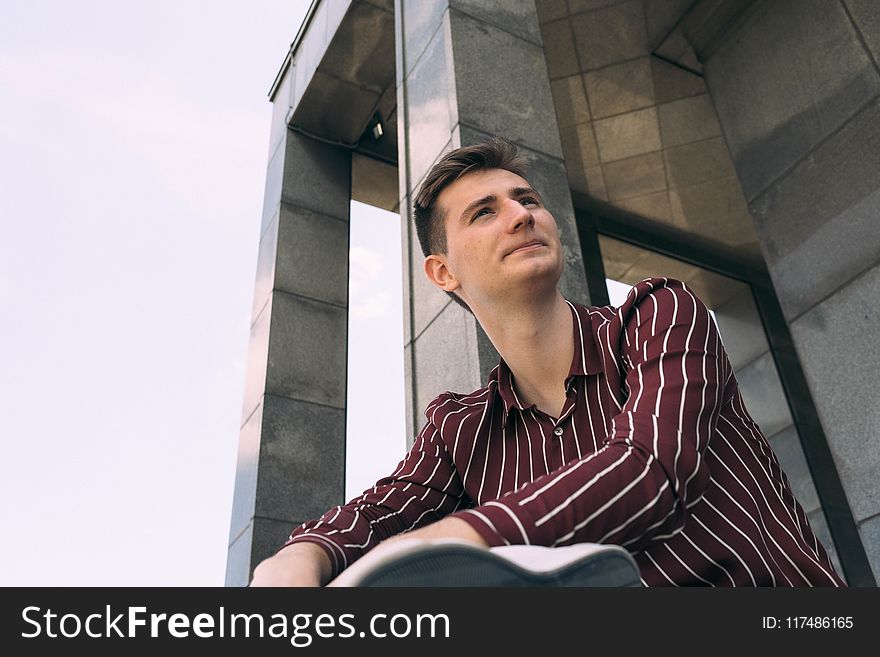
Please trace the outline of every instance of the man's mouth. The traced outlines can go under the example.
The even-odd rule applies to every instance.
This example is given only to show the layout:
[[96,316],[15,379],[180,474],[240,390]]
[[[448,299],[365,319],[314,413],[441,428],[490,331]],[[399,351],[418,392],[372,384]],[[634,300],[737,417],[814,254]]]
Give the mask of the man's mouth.
[[545,246],[543,242],[536,240],[532,240],[520,245],[512,250],[506,255],[510,255],[516,252],[523,250],[527,250],[532,248]]

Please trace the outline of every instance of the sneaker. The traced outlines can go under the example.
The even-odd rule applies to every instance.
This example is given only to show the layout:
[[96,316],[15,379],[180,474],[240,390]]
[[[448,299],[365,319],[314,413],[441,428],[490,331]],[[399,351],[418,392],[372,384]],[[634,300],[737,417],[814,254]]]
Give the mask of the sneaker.
[[585,543],[553,548],[528,545],[505,546],[488,548],[457,539],[398,539],[373,549],[334,579],[328,586],[354,587],[642,587],[638,568],[631,554],[621,546],[590,543]]

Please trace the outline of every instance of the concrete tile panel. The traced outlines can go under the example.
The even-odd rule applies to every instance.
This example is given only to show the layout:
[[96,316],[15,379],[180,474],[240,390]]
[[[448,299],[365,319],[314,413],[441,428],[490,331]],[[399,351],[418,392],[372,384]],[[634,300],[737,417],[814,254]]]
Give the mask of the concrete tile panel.
[[760,316],[758,314],[750,287],[742,285],[740,290],[722,306],[713,308],[717,325],[726,351],[735,371],[757,358],[769,350],[769,346]]
[[404,35],[403,41],[407,76],[411,73],[440,28],[445,14],[448,9],[448,2],[444,0],[433,0],[429,3],[422,0],[401,0],[399,4],[403,21]]
[[424,421],[422,413],[423,409],[416,408],[413,401],[414,397],[414,384],[412,374],[412,356],[413,348],[410,343],[404,349],[404,393],[406,426],[406,448],[410,449]]
[[648,55],[649,53],[643,4],[640,0],[634,0],[575,15],[571,19],[579,61],[583,71],[591,70]]
[[666,223],[670,223],[672,219],[671,209],[669,201],[669,196],[666,191],[662,191],[641,196],[629,198],[615,202],[617,206],[641,216],[645,218],[659,220]]
[[248,346],[247,364],[245,372],[244,395],[242,407],[241,426],[245,424],[248,419],[255,411],[262,401],[266,388],[269,345],[269,335],[272,313],[272,302],[270,297],[251,324]]
[[651,58],[651,65],[655,97],[658,104],[666,103],[683,98],[704,94],[708,91],[703,77],[695,74],[656,58]]
[[519,0],[496,0],[489,2],[482,0],[450,0],[450,7],[460,11],[512,34],[540,46],[542,42],[541,31],[535,4],[531,2],[523,2]]
[[861,37],[867,46],[875,63],[880,62],[880,5],[874,0],[843,0]]
[[230,546],[239,537],[252,522],[254,517],[260,452],[260,440],[262,425],[262,403],[251,415],[241,429],[239,438],[229,538]]
[[545,23],[541,27],[548,74],[551,79],[571,76],[581,72],[574,45],[574,38],[572,34],[572,25],[568,19]]
[[859,531],[875,580],[880,580],[880,514],[870,519],[863,522],[859,525]]
[[425,408],[436,396],[448,390],[466,393],[481,387],[479,379],[479,355],[476,350],[475,323],[474,317],[456,304],[450,303],[414,343],[416,376],[416,407],[420,423]]
[[693,233],[733,246],[737,246],[755,242],[757,238],[753,221],[749,213],[737,178],[722,178],[679,188],[675,191],[681,204],[681,208],[687,226]]
[[288,130],[284,159],[283,186],[281,192],[281,200],[296,206],[341,219],[348,219],[350,208],[350,189],[351,159],[350,152],[345,149],[326,145]]
[[459,117],[461,123],[490,134],[502,134],[517,143],[552,156],[562,156],[544,53],[540,47],[455,11],[450,11]]
[[[348,82],[378,94],[382,94],[388,82],[395,77],[394,28],[394,14],[366,2],[354,2],[344,21],[339,22],[342,16],[329,16],[328,29],[333,30],[332,41],[323,53],[318,70],[336,79]],[[330,12],[335,13],[344,8],[338,6]]]
[[757,3],[743,21],[706,64],[706,77],[747,198],[752,199],[842,125],[880,91],[880,76],[863,47],[841,3],[821,0],[780,0],[776,2]]
[[261,218],[260,235],[264,234],[269,224],[277,215],[282,192],[284,169],[284,163],[286,147],[283,143],[270,158],[267,167],[264,190],[264,194]]
[[808,514],[820,508],[820,503],[796,428],[792,425],[784,429],[769,439],[771,446],[779,461],[782,468],[788,479],[795,497]]
[[693,0],[664,0],[660,2],[645,2],[645,9],[646,21],[649,44],[654,48],[658,47],[662,41],[676,25],[684,13],[694,4]]
[[[407,342],[417,337],[451,301],[450,297],[443,291],[433,285],[428,279],[424,271],[424,257],[414,241],[413,248],[410,275],[410,291],[413,307],[413,315],[412,336]],[[415,241],[415,233],[412,237]]]
[[[586,194],[590,193],[591,186],[588,183],[586,170],[575,167],[569,167],[567,170],[567,176],[569,187],[573,190]],[[594,171],[600,167],[594,167],[590,169]]]
[[583,171],[599,164],[599,154],[591,122],[579,125],[560,128],[560,137],[565,161],[567,169]]
[[[403,126],[404,131],[398,136],[405,139],[409,163],[409,182],[414,185],[426,174],[431,165],[448,146],[453,128],[458,122],[457,99],[455,88],[453,68],[450,60],[451,38],[447,26],[435,33],[423,56],[410,75],[405,86],[405,98],[408,108],[404,114],[408,119],[408,125]],[[401,193],[405,192],[404,185],[401,185]]]
[[655,101],[650,59],[646,57],[592,71],[583,76],[590,107],[596,119],[624,113],[654,105]]
[[536,0],[535,4],[539,22],[542,24],[563,18],[568,15],[568,10],[566,0]]
[[292,98],[293,74],[292,68],[288,67],[272,99],[272,113],[268,153],[270,157],[274,153],[286,136],[287,126],[287,117],[291,109]]
[[821,227],[795,250],[776,258],[770,269],[785,315],[790,319],[798,316],[816,302],[846,283],[856,272],[877,262],[880,251],[880,232],[878,228],[878,213],[880,209],[880,188],[878,190]]
[[345,408],[346,388],[347,310],[337,306],[280,292],[273,295],[268,357],[267,393],[340,408]]
[[345,411],[267,394],[264,402],[255,516],[291,522],[288,533],[295,523],[318,517],[334,505],[344,502],[345,442]]
[[698,141],[721,135],[721,130],[712,101],[708,94],[704,94],[667,103],[659,106],[660,129],[662,138],[663,146],[667,148]]
[[880,208],[880,107],[880,101],[875,101],[824,142],[774,186],[755,200],[751,208],[783,309],[790,320],[845,283],[857,273],[872,265],[880,252],[880,232],[877,219]]
[[792,424],[792,419],[786,398],[771,354],[767,353],[736,371],[736,376],[743,399],[753,419],[757,422],[765,436],[772,436]]
[[394,0],[362,0],[374,6],[389,12],[394,13]]
[[722,307],[732,301],[737,295],[742,293],[744,284],[734,279],[699,267],[697,272],[687,283],[710,309]]
[[632,197],[645,195],[666,190],[667,186],[665,168],[662,153],[654,152],[608,163],[603,166],[604,178],[609,199],[613,202]]
[[877,447],[877,437],[880,433],[880,407],[877,403],[877,391],[880,386],[880,344],[877,340],[877,327],[880,323],[880,310],[876,301],[880,296],[880,266],[875,266],[790,324],[792,336],[836,465],[854,516],[857,522],[875,515],[880,507],[880,451]]
[[599,243],[606,277],[616,281],[633,284],[639,280],[632,281],[631,277],[627,273],[634,265],[647,256],[648,252],[631,244],[605,236],[599,234]]
[[327,35],[327,21],[328,7],[324,4],[318,4],[315,13],[293,56],[294,72],[294,90],[292,108],[297,107],[320,62],[329,41]]
[[620,4],[627,1],[625,0],[568,0],[569,10],[571,14],[576,14],[603,8],[616,4]]
[[641,154],[660,150],[661,146],[657,108],[652,107],[625,114],[595,121],[594,125],[600,158],[603,163],[619,160]]
[[488,382],[489,374],[500,363],[500,355],[478,321],[475,325],[475,329],[474,337],[480,365],[479,368],[479,374],[480,386],[484,385]]
[[252,299],[251,322],[254,321],[269,299],[274,285],[278,234],[278,218],[280,214],[280,203],[276,208],[276,212],[266,230],[261,236],[259,242],[254,294]]
[[570,77],[556,79],[551,82],[551,88],[558,126],[564,127],[590,122],[590,112],[585,93],[581,75],[568,76]]
[[581,190],[591,195],[596,198],[607,201],[608,196],[603,173],[601,165],[587,168],[584,173],[584,177],[585,187]]
[[671,188],[668,193],[671,214],[670,218],[670,222],[673,226],[684,229],[688,229],[688,220],[684,212],[680,197],[675,189]]
[[246,529],[231,542],[227,552],[227,556],[224,587],[247,587],[250,581],[252,572],[251,557],[253,537],[253,522],[247,525]]
[[838,558],[837,551],[825,518],[823,510],[818,510],[808,514],[808,520],[817,538],[826,550],[837,573],[844,578],[844,572]]
[[344,306],[348,303],[349,222],[281,203],[274,289]]
[[401,230],[402,284],[402,297],[404,328],[404,345],[409,344],[412,335],[411,298],[411,283],[412,261],[421,258],[422,254],[416,237],[414,224],[412,219],[409,199],[407,195],[401,204],[400,213],[401,219],[400,226]]
[[705,140],[667,148],[663,150],[669,182],[671,188],[679,188],[722,178],[731,178],[736,176],[736,172],[725,142],[723,137],[716,137]]
[[352,199],[366,204],[393,212],[397,212],[400,197],[398,187],[398,171],[397,167],[374,158],[354,153],[352,157]]

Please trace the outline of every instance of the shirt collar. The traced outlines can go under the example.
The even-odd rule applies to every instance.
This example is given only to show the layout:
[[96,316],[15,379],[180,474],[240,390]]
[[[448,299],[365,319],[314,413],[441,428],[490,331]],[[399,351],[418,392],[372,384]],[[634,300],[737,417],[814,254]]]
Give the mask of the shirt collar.
[[[577,306],[566,300],[571,310],[574,341],[574,352],[566,384],[571,377],[576,376],[594,375],[602,372],[602,366],[598,348],[595,341],[596,337],[593,331],[588,308],[583,306]],[[522,411],[527,409],[516,394],[513,383],[513,374],[502,357],[496,371],[498,392],[504,404],[505,424],[512,408],[516,408]]]

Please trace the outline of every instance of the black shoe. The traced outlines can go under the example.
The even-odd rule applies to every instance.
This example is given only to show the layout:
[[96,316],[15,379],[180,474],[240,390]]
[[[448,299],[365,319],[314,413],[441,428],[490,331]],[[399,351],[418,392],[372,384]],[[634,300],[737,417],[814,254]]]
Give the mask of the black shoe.
[[491,549],[455,539],[401,539],[376,548],[339,575],[329,586],[377,587],[638,587],[642,585],[637,565],[630,553],[620,546],[588,543],[552,548],[536,546],[505,546]]

